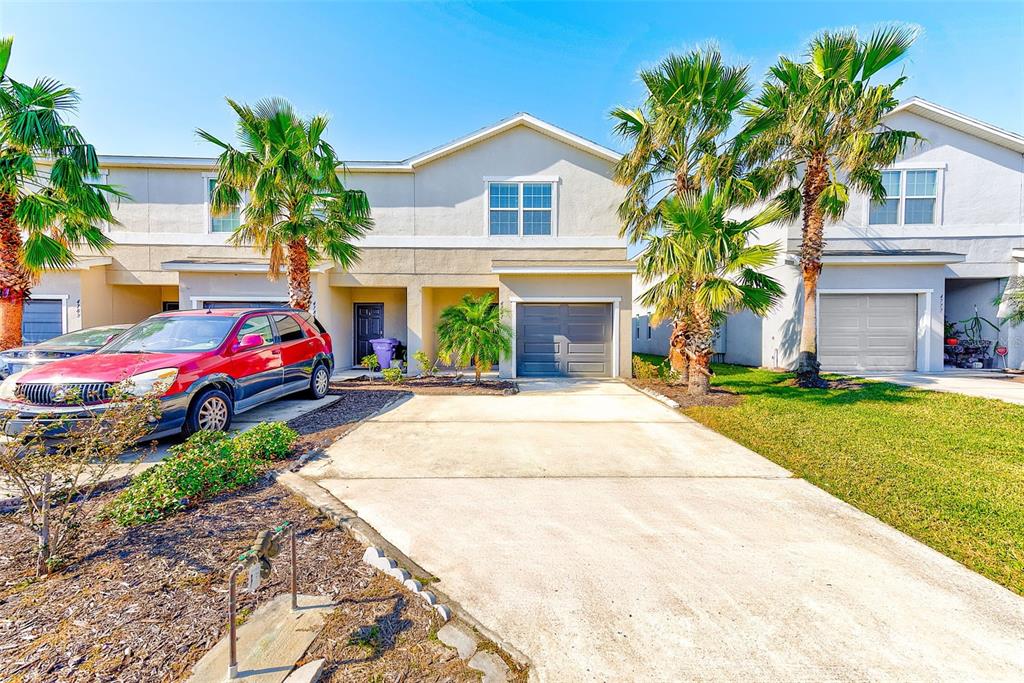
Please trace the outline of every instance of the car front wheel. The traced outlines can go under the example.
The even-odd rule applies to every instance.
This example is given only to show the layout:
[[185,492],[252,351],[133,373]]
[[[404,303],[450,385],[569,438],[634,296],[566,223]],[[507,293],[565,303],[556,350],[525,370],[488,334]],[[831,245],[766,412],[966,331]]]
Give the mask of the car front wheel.
[[309,398],[316,400],[322,398],[327,395],[330,385],[330,373],[324,364],[318,364],[313,371],[310,382],[310,387],[308,393]]
[[233,415],[233,407],[229,396],[221,390],[212,388],[204,391],[191,403],[183,431],[187,435],[200,431],[226,431],[230,426]]

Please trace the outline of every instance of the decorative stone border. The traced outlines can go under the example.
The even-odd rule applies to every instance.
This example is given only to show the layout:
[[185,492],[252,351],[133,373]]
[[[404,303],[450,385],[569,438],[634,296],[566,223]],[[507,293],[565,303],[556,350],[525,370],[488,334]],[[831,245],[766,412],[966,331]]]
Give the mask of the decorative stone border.
[[632,383],[628,383],[631,387],[653,399],[673,409],[678,409],[681,407],[679,403],[658,392]]
[[370,545],[365,551],[362,558],[363,562],[396,580],[413,593],[422,599],[439,614],[443,621],[448,622],[451,618],[451,610],[446,606],[437,602],[435,594],[428,590],[424,590],[421,583],[417,580],[412,578],[408,571],[398,566],[395,560],[388,558],[381,549]]

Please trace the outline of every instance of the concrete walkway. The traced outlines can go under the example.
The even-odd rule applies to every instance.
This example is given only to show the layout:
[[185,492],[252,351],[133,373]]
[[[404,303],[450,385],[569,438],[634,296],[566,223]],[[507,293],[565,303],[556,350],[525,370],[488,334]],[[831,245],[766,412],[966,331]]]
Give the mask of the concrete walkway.
[[302,471],[343,501],[403,551],[441,579],[438,586],[508,644],[531,659],[540,681],[825,680],[1020,680],[1024,674],[1024,600],[788,473],[774,464],[618,382],[536,382],[514,397],[418,396],[357,428],[329,450],[329,457]]
[[891,382],[928,390],[958,393],[979,397],[996,399],[1015,404],[1024,404],[1024,376],[1017,374],[1009,374],[998,371],[948,369],[942,372],[926,373],[872,373],[864,376],[868,378]]

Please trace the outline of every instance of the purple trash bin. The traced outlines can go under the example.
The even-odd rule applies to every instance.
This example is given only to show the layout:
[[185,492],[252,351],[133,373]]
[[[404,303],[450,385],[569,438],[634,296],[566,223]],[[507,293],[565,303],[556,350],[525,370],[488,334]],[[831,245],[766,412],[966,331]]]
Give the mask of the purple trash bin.
[[390,368],[397,346],[401,343],[400,340],[393,338],[381,338],[369,340],[382,370]]

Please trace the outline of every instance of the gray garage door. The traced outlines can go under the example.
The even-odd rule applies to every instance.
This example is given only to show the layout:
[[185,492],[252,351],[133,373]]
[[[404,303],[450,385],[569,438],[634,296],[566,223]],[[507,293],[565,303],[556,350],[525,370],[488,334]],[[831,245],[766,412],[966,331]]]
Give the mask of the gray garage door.
[[37,299],[27,299],[25,303],[23,314],[22,330],[23,342],[27,344],[34,344],[61,335],[63,330],[63,302],[59,300]]
[[611,374],[612,331],[611,308],[610,304],[518,304],[517,312],[516,349],[517,372],[518,376],[607,376]]
[[203,309],[230,308],[274,308],[285,307],[289,304],[286,302],[247,301],[216,301],[210,300],[203,302]]
[[827,370],[862,371],[903,371],[916,369],[917,325],[917,296],[912,294],[831,294],[820,296],[819,327],[819,353],[821,365]]

